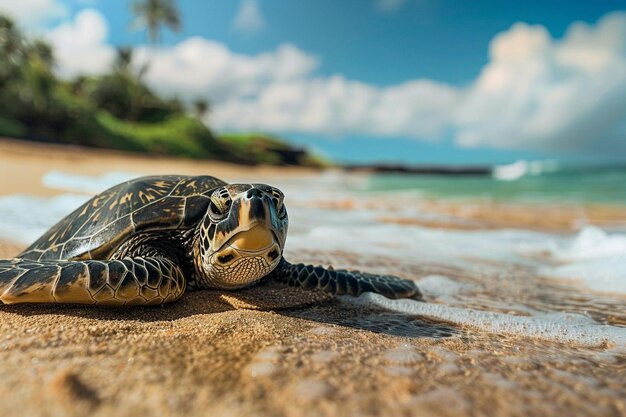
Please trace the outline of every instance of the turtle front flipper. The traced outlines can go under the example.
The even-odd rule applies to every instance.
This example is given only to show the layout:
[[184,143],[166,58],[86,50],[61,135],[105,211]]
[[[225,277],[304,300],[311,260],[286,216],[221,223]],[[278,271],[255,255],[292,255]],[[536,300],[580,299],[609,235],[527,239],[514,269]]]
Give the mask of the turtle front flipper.
[[118,306],[129,305],[155,305],[176,301],[185,291],[185,280],[182,272],[171,260],[164,258],[130,258],[102,261],[95,260],[75,261],[35,261],[16,258],[11,260],[0,260],[0,301],[5,304],[28,303],[53,303],[86,304]]
[[271,275],[275,281],[307,289],[320,289],[335,295],[348,295],[356,297],[365,292],[377,293],[391,299],[407,298],[421,300],[422,295],[415,283],[392,275],[378,275],[357,271],[326,269],[320,266],[307,265],[300,263],[295,265],[283,260]]

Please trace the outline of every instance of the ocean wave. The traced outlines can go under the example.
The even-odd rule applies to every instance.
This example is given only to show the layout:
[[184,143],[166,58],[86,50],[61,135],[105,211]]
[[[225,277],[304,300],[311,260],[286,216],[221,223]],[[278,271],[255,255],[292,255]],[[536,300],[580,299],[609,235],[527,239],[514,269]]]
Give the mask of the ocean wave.
[[504,181],[513,181],[529,175],[534,176],[540,175],[544,173],[554,172],[558,170],[559,166],[557,160],[539,160],[533,161],[519,160],[511,164],[495,166],[492,171],[493,178]]
[[545,266],[538,269],[538,273],[546,277],[569,280],[581,283],[594,290],[608,292],[626,293],[626,234],[620,233],[609,233],[596,226],[587,226],[570,239],[549,241],[543,248],[529,246],[525,248],[529,253],[540,254],[556,265]]
[[548,250],[549,255],[555,260],[561,262],[575,262],[591,260],[595,260],[608,257],[619,256],[623,256],[626,260],[626,234],[614,233],[609,233],[598,227],[594,226],[587,226],[580,231],[571,241],[564,245],[558,246],[554,246]]

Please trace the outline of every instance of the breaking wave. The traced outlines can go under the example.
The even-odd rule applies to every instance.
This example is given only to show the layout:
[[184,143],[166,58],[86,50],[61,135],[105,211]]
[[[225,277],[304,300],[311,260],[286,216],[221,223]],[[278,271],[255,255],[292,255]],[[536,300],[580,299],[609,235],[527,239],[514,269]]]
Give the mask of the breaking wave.
[[560,168],[556,160],[541,160],[533,161],[519,160],[511,164],[495,166],[492,171],[492,175],[495,179],[505,181],[513,181],[521,178],[525,176],[536,176],[545,173],[550,173],[555,172]]

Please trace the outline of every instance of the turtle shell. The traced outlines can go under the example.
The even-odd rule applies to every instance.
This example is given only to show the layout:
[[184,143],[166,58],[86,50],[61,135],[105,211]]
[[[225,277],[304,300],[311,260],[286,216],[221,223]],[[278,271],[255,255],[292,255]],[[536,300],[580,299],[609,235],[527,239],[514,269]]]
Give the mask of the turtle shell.
[[63,260],[108,259],[127,240],[138,233],[149,231],[161,231],[193,228],[207,211],[212,190],[227,183],[216,178],[208,176],[183,176],[169,175],[161,176],[141,177],[115,186],[93,197],[50,229],[20,255],[21,258],[37,260]]

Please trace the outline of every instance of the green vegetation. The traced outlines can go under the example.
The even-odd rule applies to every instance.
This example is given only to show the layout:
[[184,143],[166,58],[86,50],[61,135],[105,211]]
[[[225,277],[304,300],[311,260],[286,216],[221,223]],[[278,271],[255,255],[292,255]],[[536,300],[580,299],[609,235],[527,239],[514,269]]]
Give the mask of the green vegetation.
[[255,162],[272,165],[296,165],[314,167],[323,167],[329,165],[329,162],[318,156],[312,155],[305,150],[296,148],[277,138],[258,133],[250,134],[226,134],[218,137],[218,142],[231,153],[236,156],[243,163],[251,164]]
[[193,158],[215,159],[246,164],[258,164],[323,166],[323,162],[304,151],[277,139],[260,134],[215,136],[200,119],[210,110],[210,103],[201,99],[187,106],[175,99],[163,99],[142,82],[142,74],[146,69],[132,70],[132,48],[120,48],[114,64],[108,74],[96,77],[78,77],[69,81],[60,80],[53,74],[54,58],[53,50],[45,42],[26,38],[9,18],[0,16],[0,126],[0,135],[36,141],[53,142]]

